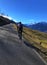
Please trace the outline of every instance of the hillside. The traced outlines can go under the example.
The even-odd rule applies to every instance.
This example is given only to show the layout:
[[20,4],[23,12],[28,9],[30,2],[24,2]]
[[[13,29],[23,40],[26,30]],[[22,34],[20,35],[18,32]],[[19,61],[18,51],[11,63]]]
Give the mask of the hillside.
[[[38,63],[39,63],[39,65],[43,64],[42,65],[46,65],[42,63],[42,61],[40,59],[38,59],[38,56],[36,56],[35,52],[33,51],[34,48],[36,50],[42,55],[43,58],[47,61],[47,34],[46,33],[42,33],[43,32],[35,31],[27,28],[25,26],[23,30],[23,41],[21,45],[21,41],[19,39],[17,34],[17,27],[15,23],[13,23],[12,22],[8,20],[6,21],[6,18],[3,19],[3,21],[2,21],[2,19],[1,19],[1,22],[2,22],[0,27],[0,45],[1,47],[0,47],[0,52],[1,54],[0,55],[1,58],[0,59],[2,60],[0,61],[2,65],[4,64],[5,65],[8,63],[8,65],[13,65],[14,64],[14,65],[19,63],[19,65],[31,65],[32,64],[34,65],[34,62],[35,64],[38,65]],[[6,24],[6,22],[9,22],[9,24],[8,23]],[[3,24],[2,23],[4,23],[5,22],[5,25]],[[17,60],[17,62],[14,61]],[[41,54],[40,52],[42,52]],[[21,63],[22,61],[23,63]],[[41,42],[41,45],[40,42]],[[3,63],[2,63],[3,60]],[[32,47],[30,48],[30,47]],[[17,51],[17,50],[19,50]],[[19,56],[19,55],[21,55]],[[2,57],[2,56],[4,56]],[[20,59],[18,60],[18,59]],[[34,59],[32,60],[32,59]],[[13,62],[11,63],[11,62]],[[5,22],[6,21],[6,22]],[[10,22],[11,22],[11,23]],[[16,50],[16,51],[15,50]],[[22,54],[23,54],[23,55]],[[5,58],[5,59],[4,59]],[[30,61],[31,61],[31,62]],[[6,63],[5,62],[6,62]],[[39,62],[40,62],[40,63]],[[5,64],[4,63],[5,63]]]
[[[47,33],[40,32],[38,31],[32,30],[26,27],[24,27],[23,32],[24,41],[25,39],[28,44],[26,44],[27,46],[32,47],[33,46],[39,53],[47,62]],[[16,28],[15,24],[14,27],[15,28]]]
[[6,25],[11,23],[15,23],[16,24],[14,21],[2,16],[0,16],[0,26]]
[[[46,64],[42,61],[41,57],[40,59],[39,57],[36,53],[34,49],[29,47],[25,45],[25,43],[20,41],[18,38],[17,33],[13,34],[15,33],[9,31],[9,28],[8,31],[5,27],[5,30],[3,26],[1,29],[0,27],[0,65],[45,65]],[[13,26],[13,24],[9,25],[12,26]],[[38,64],[38,63],[39,63],[40,64]]]
[[[31,45],[36,46],[34,47],[39,49],[37,50],[41,55],[42,52],[42,56],[47,62],[47,34],[42,32],[37,31],[26,28],[24,28],[24,32],[23,35],[27,42],[31,44],[30,45],[28,44],[30,47]],[[40,51],[41,52],[39,52],[39,51]]]

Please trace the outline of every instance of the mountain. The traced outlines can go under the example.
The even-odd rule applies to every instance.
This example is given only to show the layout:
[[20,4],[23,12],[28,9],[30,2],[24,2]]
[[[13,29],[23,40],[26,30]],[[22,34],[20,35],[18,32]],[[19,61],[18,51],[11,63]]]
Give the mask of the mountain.
[[1,26],[12,23],[16,23],[12,18],[4,15],[0,15],[0,26]]
[[45,22],[41,22],[34,24],[30,25],[26,25],[27,27],[33,29],[33,30],[37,30],[43,32],[47,32],[47,23]]
[[[33,30],[30,29],[26,27],[23,27],[23,38],[22,43],[19,39],[17,33],[17,27],[14,22],[14,21],[11,20],[5,17],[1,16],[0,17],[0,58],[1,62],[0,60],[1,65],[33,65],[31,64],[36,65],[38,65],[39,62],[39,65],[47,65],[43,63],[41,58],[40,60],[39,58],[41,57],[38,57],[38,56],[34,50],[36,50],[40,52],[40,50],[44,53],[45,51],[45,55],[47,52],[47,34],[45,33]],[[46,55],[45,58],[44,56],[43,56],[45,60],[47,61]],[[40,44],[41,41],[41,46]]]

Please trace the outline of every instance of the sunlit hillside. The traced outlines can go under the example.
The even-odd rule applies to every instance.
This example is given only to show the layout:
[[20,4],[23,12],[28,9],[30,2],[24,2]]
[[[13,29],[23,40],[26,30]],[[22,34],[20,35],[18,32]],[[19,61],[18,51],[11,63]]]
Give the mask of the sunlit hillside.
[[[23,30],[23,36],[24,40],[30,44],[31,45],[32,45],[41,50],[42,54],[42,55],[47,62],[47,34],[45,33],[34,30],[32,30],[28,28],[24,27]],[[17,29],[17,27],[15,24],[12,26],[15,26],[13,27]],[[44,52],[44,56],[43,54]]]
[[[44,48],[47,48],[47,34],[45,33],[34,30],[32,30],[28,28],[24,27],[23,32],[23,36],[29,43],[34,44],[34,43],[40,45]],[[15,25],[14,23],[14,28],[17,28]]]
[[40,45],[45,48],[47,48],[47,34],[42,32],[37,31],[29,29],[24,27],[24,33],[23,31],[24,38],[28,40],[28,42],[30,42],[31,44],[35,44],[33,43]]

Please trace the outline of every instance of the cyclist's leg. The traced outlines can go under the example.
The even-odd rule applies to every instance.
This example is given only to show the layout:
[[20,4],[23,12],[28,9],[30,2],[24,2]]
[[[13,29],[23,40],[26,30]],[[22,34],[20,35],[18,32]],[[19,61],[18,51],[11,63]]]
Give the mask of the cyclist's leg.
[[19,35],[20,40],[22,40],[22,32],[20,32]]
[[18,31],[18,36],[21,41],[22,39],[22,32],[20,31]]

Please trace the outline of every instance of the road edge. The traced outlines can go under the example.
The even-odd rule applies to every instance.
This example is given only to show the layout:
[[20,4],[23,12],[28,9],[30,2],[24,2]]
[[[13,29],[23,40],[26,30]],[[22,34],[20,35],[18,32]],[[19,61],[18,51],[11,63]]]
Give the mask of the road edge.
[[33,50],[39,57],[44,63],[46,65],[47,65],[47,63],[41,56],[34,48]]

